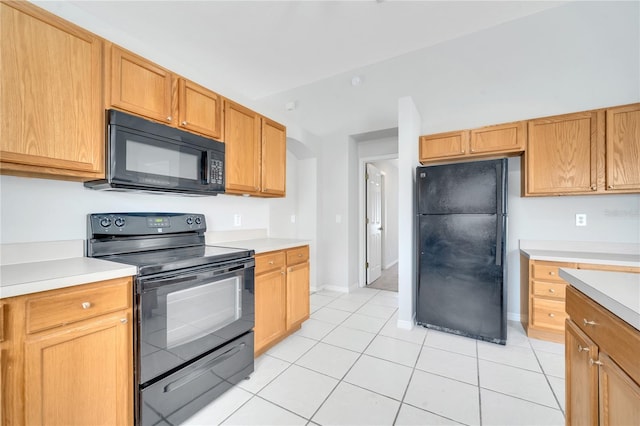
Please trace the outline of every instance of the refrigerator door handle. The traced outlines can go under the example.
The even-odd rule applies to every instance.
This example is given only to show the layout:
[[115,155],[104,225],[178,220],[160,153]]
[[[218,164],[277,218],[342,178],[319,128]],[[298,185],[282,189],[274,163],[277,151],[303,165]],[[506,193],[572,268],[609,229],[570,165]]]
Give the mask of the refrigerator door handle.
[[502,246],[504,215],[497,215],[496,220],[497,229],[496,230],[496,244],[495,263],[498,267],[502,265]]

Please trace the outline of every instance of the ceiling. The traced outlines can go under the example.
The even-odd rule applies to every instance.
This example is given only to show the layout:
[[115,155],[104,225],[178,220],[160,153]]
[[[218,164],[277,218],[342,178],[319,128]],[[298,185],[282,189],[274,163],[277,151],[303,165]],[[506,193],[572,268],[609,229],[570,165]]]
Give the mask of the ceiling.
[[[566,4],[571,1],[403,1],[385,0],[337,1],[232,1],[145,0],[133,1],[31,0],[40,6],[209,88],[286,124],[292,139],[300,139],[303,134],[320,136],[339,133],[371,139],[389,136],[386,131],[397,128],[397,106],[399,97],[411,95],[422,114],[434,90],[440,90],[437,82],[425,80],[425,73],[434,63],[425,63],[424,52],[505,25],[516,25],[523,18]],[[354,76],[360,77],[360,85],[351,84]]]
[[132,37],[162,46],[179,57],[190,58],[196,57],[215,77],[248,99],[258,99],[321,80],[362,66],[369,65],[554,7],[564,2],[541,1],[299,1],[69,1],[72,5],[99,19],[103,25],[112,27]]

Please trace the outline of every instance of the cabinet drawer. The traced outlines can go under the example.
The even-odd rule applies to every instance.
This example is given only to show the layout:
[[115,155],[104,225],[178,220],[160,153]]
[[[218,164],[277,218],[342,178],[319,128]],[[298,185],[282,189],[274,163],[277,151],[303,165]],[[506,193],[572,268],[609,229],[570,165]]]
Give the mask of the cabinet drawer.
[[640,333],[629,325],[573,287],[569,286],[566,293],[566,308],[568,316],[581,330],[599,346],[601,352],[605,352],[629,374],[636,382],[640,384],[640,365],[637,354],[640,353]]
[[285,266],[285,253],[282,251],[275,251],[267,253],[258,255],[255,256],[255,274],[258,275],[274,269],[278,269]]
[[558,283],[538,281],[533,281],[533,292],[534,296],[541,296],[554,298],[558,300],[564,301],[565,297],[565,293],[567,284],[563,283]]
[[80,321],[108,313],[126,309],[130,307],[131,295],[130,278],[124,278],[84,286],[80,289],[66,290],[57,290],[46,293],[42,296],[30,298],[26,301],[27,334]]
[[309,257],[309,246],[302,246],[304,247],[299,247],[292,249],[286,250],[286,261],[289,266],[296,264],[301,263],[308,261]]
[[576,268],[578,264],[572,263],[550,262],[534,261],[532,265],[532,278],[542,280],[564,282],[558,275],[558,269],[563,267],[566,268]]
[[533,311],[532,320],[532,326],[557,330],[564,330],[564,323],[567,316],[565,312],[565,305],[563,301],[537,298],[532,298]]

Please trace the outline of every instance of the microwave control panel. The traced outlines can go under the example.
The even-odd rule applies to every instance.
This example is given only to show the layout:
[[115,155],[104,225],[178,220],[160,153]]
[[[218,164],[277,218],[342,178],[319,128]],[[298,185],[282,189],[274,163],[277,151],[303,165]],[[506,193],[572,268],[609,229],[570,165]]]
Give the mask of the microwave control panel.
[[224,160],[212,159],[210,163],[210,183],[215,184],[224,185]]

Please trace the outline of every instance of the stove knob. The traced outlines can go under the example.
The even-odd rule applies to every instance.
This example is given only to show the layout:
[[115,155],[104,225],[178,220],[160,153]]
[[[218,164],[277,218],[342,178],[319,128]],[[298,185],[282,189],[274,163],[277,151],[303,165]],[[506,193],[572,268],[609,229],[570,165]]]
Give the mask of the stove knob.
[[111,221],[109,218],[105,217],[100,220],[100,226],[104,227],[105,228],[109,227],[111,225]]
[[115,226],[119,227],[123,227],[125,224],[125,219],[121,217],[117,217],[114,222]]
[[186,222],[189,225],[193,224],[193,217],[187,217]]
[[195,219],[195,223],[199,225],[199,223],[200,225],[202,221],[200,217],[196,217]]

